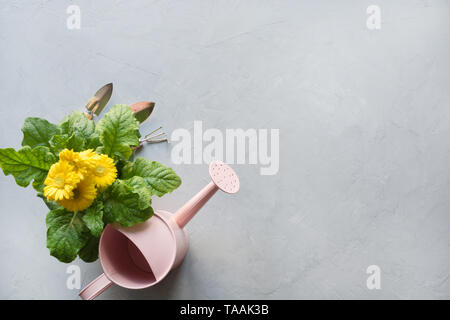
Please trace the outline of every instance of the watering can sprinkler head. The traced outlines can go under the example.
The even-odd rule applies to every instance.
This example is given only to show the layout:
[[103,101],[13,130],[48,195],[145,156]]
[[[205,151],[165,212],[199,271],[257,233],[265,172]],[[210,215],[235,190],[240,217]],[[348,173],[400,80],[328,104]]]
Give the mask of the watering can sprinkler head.
[[215,161],[210,163],[209,170],[211,181],[198,193],[178,210],[174,215],[174,219],[181,229],[193,218],[193,217],[198,211],[215,193],[219,189],[226,193],[231,194],[238,192],[240,185],[238,176],[230,166],[220,161]]
[[216,186],[219,189],[226,193],[233,194],[239,192],[240,184],[238,176],[230,166],[222,162],[218,161],[213,161],[215,162],[210,163],[209,169],[209,173],[212,181]]

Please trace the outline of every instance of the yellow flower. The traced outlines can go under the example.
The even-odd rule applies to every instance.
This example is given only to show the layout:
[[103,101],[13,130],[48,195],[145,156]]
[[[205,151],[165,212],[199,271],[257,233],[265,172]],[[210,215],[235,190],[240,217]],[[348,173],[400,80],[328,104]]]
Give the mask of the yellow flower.
[[75,189],[73,189],[73,197],[68,199],[63,199],[56,202],[61,205],[68,210],[75,212],[84,210],[88,208],[92,203],[96,197],[97,191],[93,182],[90,178],[86,178],[78,183]]
[[94,164],[91,168],[91,176],[93,181],[97,186],[102,187],[108,186],[114,182],[117,176],[117,170],[112,159],[105,155],[97,155]]
[[90,168],[91,168],[94,166],[97,159],[99,155],[92,150],[93,149],[89,149],[79,153],[79,157],[84,163],[84,164]]
[[74,171],[74,167],[70,165],[66,161],[62,162],[58,162],[52,165],[44,182],[45,186],[44,189],[44,196],[49,200],[57,200],[67,199],[73,196],[73,189],[77,184],[80,180],[80,178]]
[[88,169],[85,162],[83,160],[78,152],[74,152],[73,150],[65,149],[59,153],[59,157],[60,161],[66,161],[71,165],[74,167],[74,171],[78,174],[80,175],[80,179],[83,179],[88,172]]

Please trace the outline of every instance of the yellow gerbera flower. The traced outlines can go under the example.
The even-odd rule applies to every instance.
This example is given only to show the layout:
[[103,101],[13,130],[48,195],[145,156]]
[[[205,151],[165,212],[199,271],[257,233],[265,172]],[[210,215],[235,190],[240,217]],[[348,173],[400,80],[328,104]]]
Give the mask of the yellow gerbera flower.
[[94,184],[90,178],[86,178],[78,183],[75,189],[73,189],[73,197],[64,199],[57,201],[57,203],[61,205],[68,210],[73,212],[80,211],[87,209],[92,203],[96,197],[97,191]]
[[44,182],[45,185],[44,190],[44,196],[49,200],[57,200],[67,199],[73,196],[73,191],[72,191],[77,184],[80,180],[80,178],[74,171],[72,166],[68,164],[69,163],[64,161],[62,162],[58,162],[52,165]]
[[83,160],[84,164],[90,168],[92,168],[100,155],[93,151],[93,149],[89,149],[79,153],[79,156],[82,162]]
[[93,167],[91,167],[91,176],[93,181],[97,186],[102,187],[108,186],[114,182],[117,176],[117,170],[115,165],[113,159],[105,155],[97,155]]
[[60,161],[66,161],[71,165],[74,167],[74,171],[78,174],[80,175],[80,179],[83,179],[88,172],[88,169],[86,165],[78,152],[74,152],[73,150],[65,149],[64,149],[59,153],[59,157]]

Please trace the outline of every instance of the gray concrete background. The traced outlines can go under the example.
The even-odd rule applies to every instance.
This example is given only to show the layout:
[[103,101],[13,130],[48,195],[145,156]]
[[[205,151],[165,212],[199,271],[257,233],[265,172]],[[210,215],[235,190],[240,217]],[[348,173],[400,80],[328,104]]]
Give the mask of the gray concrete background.
[[[365,299],[450,298],[450,61],[450,1],[108,1],[0,1],[0,147],[19,147],[22,136],[20,130],[26,116],[42,116],[55,123],[73,109],[82,109],[89,98],[103,83],[114,82],[114,93],[109,105],[152,99],[158,103],[153,118],[141,128],[143,133],[162,125],[168,133],[179,127],[192,130],[194,120],[202,120],[205,128],[280,128],[280,170],[276,176],[261,176],[257,165],[235,165],[243,189],[235,196],[217,194],[188,226],[191,247],[184,264],[161,284],[138,292],[115,287],[102,294],[101,299],[258,298],[360,298]],[[0,175],[1,228],[0,247],[0,299],[77,299],[78,290],[66,289],[66,266],[50,256],[45,246],[45,207],[32,190],[15,186],[13,178]],[[207,182],[207,165],[172,165],[183,179],[183,185],[173,194],[154,200],[154,207],[174,211]],[[171,165],[168,145],[147,146],[140,155]],[[372,264],[380,265],[382,290],[366,289],[366,267]],[[81,30],[66,29],[66,7],[72,3],[81,7]],[[373,3],[381,7],[381,30],[366,29],[366,8]],[[100,263],[86,264],[78,260],[84,286],[101,272]]]

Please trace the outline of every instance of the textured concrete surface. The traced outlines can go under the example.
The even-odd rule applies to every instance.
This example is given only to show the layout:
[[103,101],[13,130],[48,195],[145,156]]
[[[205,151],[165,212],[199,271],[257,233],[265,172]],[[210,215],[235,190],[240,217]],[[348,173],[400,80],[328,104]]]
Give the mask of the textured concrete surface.
[[[22,122],[26,116],[40,116],[56,122],[73,109],[81,109],[99,86],[112,81],[115,87],[110,105],[151,99],[158,103],[153,118],[142,127],[142,133],[162,125],[168,133],[178,128],[193,129],[193,120],[202,120],[205,128],[280,128],[280,169],[278,175],[260,176],[258,165],[235,165],[243,189],[235,196],[217,194],[188,226],[191,247],[184,264],[157,287],[136,291],[113,287],[103,294],[101,299],[212,298],[375,298],[450,298],[450,60],[450,7],[448,1],[114,1],[21,1],[0,1],[0,147],[20,147]],[[32,190],[16,186],[11,177],[0,176],[1,229],[0,246],[0,299],[77,299],[78,290],[66,289],[66,266],[50,256],[45,246],[45,207]],[[173,166],[183,179],[183,185],[173,194],[154,200],[154,207],[173,211],[207,182],[207,165],[172,165],[168,145],[151,145],[139,155]],[[381,290],[366,289],[366,268],[374,263],[381,268]],[[81,30],[68,30],[66,8],[73,3],[81,7]],[[368,30],[366,8],[373,3],[381,7],[381,30]],[[83,286],[101,272],[100,263],[86,264],[78,260],[73,263],[81,267]]]

